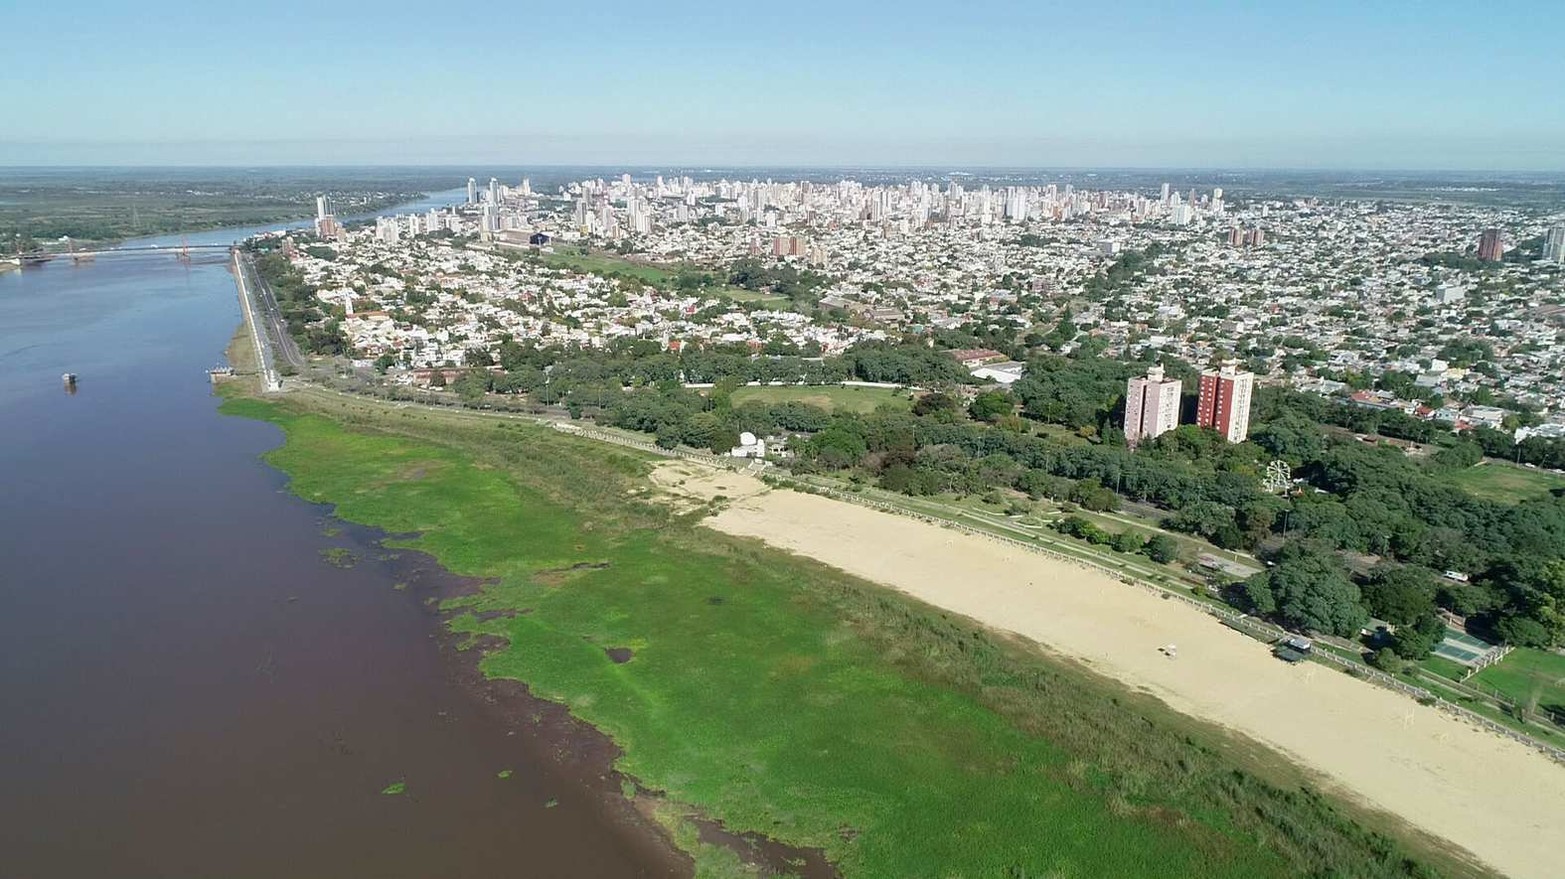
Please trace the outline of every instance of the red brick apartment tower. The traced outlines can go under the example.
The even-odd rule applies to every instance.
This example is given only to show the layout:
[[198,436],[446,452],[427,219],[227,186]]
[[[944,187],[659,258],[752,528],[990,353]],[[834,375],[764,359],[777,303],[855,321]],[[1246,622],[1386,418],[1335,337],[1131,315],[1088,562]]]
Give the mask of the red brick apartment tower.
[[1202,372],[1199,389],[1197,425],[1218,431],[1230,443],[1243,442],[1247,437],[1254,373],[1238,371],[1236,360],[1224,361],[1219,370]]
[[1486,229],[1481,233],[1477,255],[1479,260],[1493,262],[1502,261],[1504,252],[1503,239],[1499,229]]

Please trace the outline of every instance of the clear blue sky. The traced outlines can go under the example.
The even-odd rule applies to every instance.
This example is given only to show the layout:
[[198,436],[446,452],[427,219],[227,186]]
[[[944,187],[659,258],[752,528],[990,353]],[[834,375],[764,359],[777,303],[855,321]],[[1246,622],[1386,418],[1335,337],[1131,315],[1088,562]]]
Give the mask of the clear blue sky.
[[1565,170],[1565,53],[1557,2],[1178,2],[813,2],[417,2],[55,2],[20,0],[0,15],[7,100],[0,122],[0,164],[806,164],[1352,168]]

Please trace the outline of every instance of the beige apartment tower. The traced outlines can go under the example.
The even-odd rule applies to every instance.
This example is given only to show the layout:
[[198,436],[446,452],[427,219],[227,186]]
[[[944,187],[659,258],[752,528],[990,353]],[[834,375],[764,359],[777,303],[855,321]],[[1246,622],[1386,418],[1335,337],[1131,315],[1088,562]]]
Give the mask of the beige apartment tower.
[[1131,377],[1127,385],[1124,432],[1128,445],[1133,448],[1143,441],[1154,438],[1178,426],[1182,387],[1180,380],[1166,380],[1162,366],[1151,366],[1145,377]]

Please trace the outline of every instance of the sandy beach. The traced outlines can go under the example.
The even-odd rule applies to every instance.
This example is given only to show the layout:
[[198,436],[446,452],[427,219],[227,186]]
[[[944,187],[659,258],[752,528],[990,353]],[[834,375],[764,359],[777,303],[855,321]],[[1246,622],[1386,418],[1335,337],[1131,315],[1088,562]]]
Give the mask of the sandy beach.
[[[1194,608],[1075,565],[978,537],[826,498],[784,490],[771,490],[754,478],[672,462],[659,468],[654,481],[693,500],[723,494],[730,503],[705,524],[727,533],[757,538],[1041,644],[1160,699],[1177,710],[1227,727],[1289,756],[1342,793],[1466,849],[1478,860],[1516,879],[1557,879],[1565,874],[1565,768],[1523,744],[1489,733],[1433,708],[1314,663],[1292,666],[1270,657],[1267,646],[1227,628]],[[1177,659],[1169,659],[1159,648],[1177,644]]]

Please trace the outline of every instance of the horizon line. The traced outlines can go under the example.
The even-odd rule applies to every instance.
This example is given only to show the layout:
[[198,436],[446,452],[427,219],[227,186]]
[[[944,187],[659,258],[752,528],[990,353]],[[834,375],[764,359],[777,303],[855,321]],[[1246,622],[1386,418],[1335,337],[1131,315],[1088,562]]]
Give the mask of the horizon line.
[[46,169],[65,170],[123,169],[127,170],[284,169],[459,169],[463,168],[612,169],[628,170],[665,168],[722,170],[731,169],[810,170],[935,171],[950,173],[968,173],[978,171],[1135,172],[1202,172],[1266,174],[1290,173],[1409,174],[1475,174],[1553,176],[1565,179],[1565,166],[1557,169],[1521,169],[1442,167],[1334,167],[1195,165],[1060,165],[925,163],[805,162],[641,162],[620,164],[596,162],[573,163],[561,162],[518,163],[466,162],[407,163],[370,161],[358,163],[232,162],[190,163],[46,163],[0,164],[0,172]]

